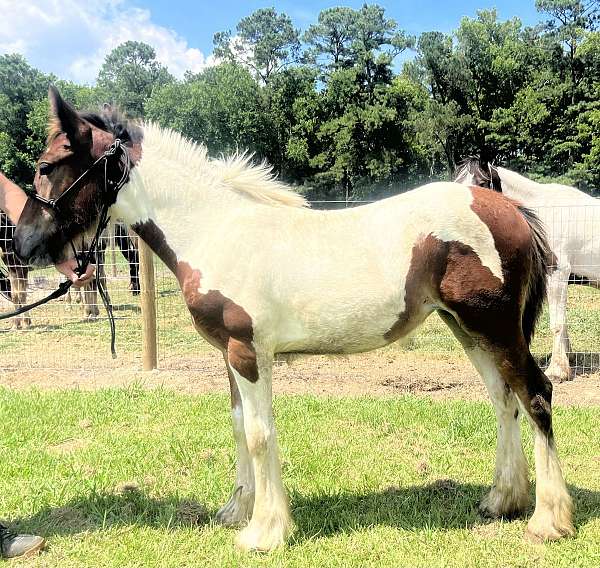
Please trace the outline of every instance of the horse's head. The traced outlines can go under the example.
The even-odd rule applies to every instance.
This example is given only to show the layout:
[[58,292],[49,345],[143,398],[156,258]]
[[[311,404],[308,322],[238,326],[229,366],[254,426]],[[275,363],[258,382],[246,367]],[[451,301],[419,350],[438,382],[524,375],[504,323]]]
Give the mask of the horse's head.
[[482,187],[495,190],[502,193],[502,183],[496,167],[489,163],[479,159],[470,157],[463,161],[457,168],[455,172],[455,182],[465,185]]
[[[110,108],[106,107],[101,115],[79,113],[63,99],[56,88],[50,87],[49,94],[51,112],[47,147],[39,159],[34,180],[34,188],[41,200],[29,198],[22,212],[13,242],[15,252],[25,262],[36,265],[45,265],[62,261],[74,255],[70,242],[85,249],[86,236],[93,234],[97,227],[99,214],[107,197],[105,178],[108,185],[122,177],[124,153],[134,150],[132,136],[122,123],[112,120],[114,116]],[[117,137],[129,146],[108,159],[96,163],[109,149]]]

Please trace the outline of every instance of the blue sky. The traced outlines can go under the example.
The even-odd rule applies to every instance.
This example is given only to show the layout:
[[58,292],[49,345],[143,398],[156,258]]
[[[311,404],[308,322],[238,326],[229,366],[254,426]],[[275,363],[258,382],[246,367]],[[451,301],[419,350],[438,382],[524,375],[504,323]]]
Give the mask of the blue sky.
[[[256,9],[271,6],[290,15],[297,27],[304,29],[316,20],[320,11],[325,8],[340,5],[359,8],[363,5],[364,1],[339,2],[322,0],[316,0],[267,2],[254,0],[222,0],[217,3],[190,0],[173,4],[160,0],[138,1],[134,4],[151,10],[155,21],[176,30],[186,38],[191,45],[208,54],[212,48],[212,36],[214,32],[229,29],[233,31],[238,21]],[[540,19],[533,0],[392,0],[375,2],[384,7],[388,16],[395,19],[401,27],[411,34],[434,30],[449,31],[455,29],[463,16],[474,16],[479,9],[496,8],[501,18],[506,19],[517,16],[526,24],[534,24]]]
[[[274,6],[276,10],[290,15],[297,27],[304,30],[317,19],[319,10],[341,4],[336,1],[318,0],[293,1],[229,0],[211,1],[199,0],[0,0],[0,9],[3,19],[0,29],[0,53],[22,53],[32,65],[44,71],[82,83],[93,83],[104,58],[114,47],[127,40],[143,41],[154,46],[159,60],[180,78],[187,69],[197,72],[212,62],[212,38],[215,31],[234,30],[238,21],[258,8]],[[380,0],[379,4],[385,8],[387,16],[395,19],[401,28],[414,35],[431,30],[449,32],[456,29],[463,16],[475,16],[477,9],[496,8],[502,20],[517,16],[527,25],[533,25],[541,19],[532,0]],[[342,4],[359,9],[363,2],[351,1]]]

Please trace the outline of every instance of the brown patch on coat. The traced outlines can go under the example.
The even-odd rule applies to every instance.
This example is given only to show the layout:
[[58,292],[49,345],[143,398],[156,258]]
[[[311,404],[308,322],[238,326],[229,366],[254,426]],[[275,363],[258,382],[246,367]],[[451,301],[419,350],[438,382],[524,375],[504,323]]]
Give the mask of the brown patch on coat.
[[132,225],[132,229],[142,238],[176,276],[178,280],[187,306],[192,316],[195,327],[202,336],[214,346],[223,351],[230,365],[244,377],[252,382],[258,381],[258,370],[255,350],[252,344],[253,338],[253,330],[252,319],[244,309],[218,291],[213,289],[205,293],[199,292],[202,274],[199,269],[194,269],[186,262],[178,261],[175,252],[170,248],[162,231],[152,220]]
[[166,241],[165,235],[152,219],[139,223],[133,224],[131,228],[152,250],[164,263],[174,274],[177,268],[177,257]]
[[178,262],[175,272],[180,284],[187,306],[191,313],[196,327],[201,334],[214,345],[226,352],[229,362],[233,368],[244,377],[252,382],[256,382],[258,378],[258,369],[255,350],[252,344],[253,338],[253,331],[252,320],[245,310],[220,292],[216,290],[211,290],[205,293],[199,292],[201,277],[200,271],[191,267],[187,262]]
[[465,347],[479,345],[493,354],[498,370],[505,382],[507,392],[514,391],[523,403],[529,414],[542,430],[551,435],[551,407],[552,385],[538,367],[530,353],[522,326],[524,304],[532,266],[533,231],[516,204],[502,195],[474,187],[472,209],[490,230],[501,261],[504,282],[496,277],[488,267],[483,266],[478,254],[470,247],[458,241],[444,242],[431,235],[426,236],[414,246],[406,284],[406,309],[386,335],[386,339],[395,340],[420,323],[424,304],[437,305],[453,314],[444,319]]
[[442,276],[446,268],[449,243],[444,242],[430,234],[420,240],[413,246],[410,265],[405,284],[405,309],[403,313],[399,314],[398,319],[390,329],[384,334],[384,338],[391,342],[395,341],[405,336],[415,329],[428,315],[430,310],[425,307],[433,300],[439,298],[439,288]]
[[521,323],[524,297],[531,267],[530,253],[532,244],[532,237],[529,225],[513,201],[500,194],[480,188],[471,188],[473,196],[472,209],[490,230],[501,261],[504,282],[500,281],[487,267],[483,266],[477,254],[470,247],[458,242],[451,243],[446,270],[440,286],[440,295],[443,302],[456,313],[467,329],[485,337],[487,341],[505,343],[518,334]]

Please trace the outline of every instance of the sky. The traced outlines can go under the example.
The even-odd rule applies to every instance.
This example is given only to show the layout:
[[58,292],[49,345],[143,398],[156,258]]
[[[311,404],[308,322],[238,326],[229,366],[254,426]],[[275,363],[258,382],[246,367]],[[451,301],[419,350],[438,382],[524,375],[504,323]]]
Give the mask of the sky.
[[[24,55],[30,64],[46,72],[81,83],[93,83],[104,58],[114,47],[127,40],[143,41],[155,47],[158,59],[176,76],[181,78],[186,70],[197,72],[212,63],[212,38],[215,31],[234,30],[237,22],[258,8],[271,7],[290,16],[297,28],[303,30],[316,20],[321,9],[341,5],[359,8],[364,1],[314,0],[181,0],[0,0],[0,54],[17,53]],[[385,8],[387,17],[395,19],[401,28],[414,35],[433,30],[449,32],[456,29],[463,16],[475,16],[477,9],[496,8],[502,20],[517,16],[528,26],[541,20],[532,0],[371,0]]]

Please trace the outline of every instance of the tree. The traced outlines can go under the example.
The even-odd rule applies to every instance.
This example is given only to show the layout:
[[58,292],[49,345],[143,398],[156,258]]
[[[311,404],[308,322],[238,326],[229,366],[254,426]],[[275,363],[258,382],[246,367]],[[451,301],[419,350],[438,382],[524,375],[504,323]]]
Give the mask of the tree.
[[550,18],[545,24],[546,29],[552,37],[566,48],[567,62],[571,87],[571,104],[575,103],[577,87],[582,75],[582,70],[577,59],[578,48],[588,32],[596,30],[600,20],[600,0],[536,0],[536,7],[538,11],[548,14]]
[[258,79],[267,85],[273,74],[296,60],[300,45],[299,40],[299,32],[293,26],[291,19],[285,14],[279,14],[272,8],[263,8],[242,19],[236,26],[237,35],[233,38],[230,31],[216,33],[213,39],[215,55],[222,58],[245,66],[252,70]]
[[33,175],[33,166],[38,154],[33,154],[29,149],[27,143],[29,132],[27,125],[27,117],[37,101],[46,97],[49,83],[54,79],[29,66],[22,55],[0,55],[0,169],[17,183],[25,187],[32,183]]
[[154,88],[172,82],[173,78],[163,66],[156,59],[155,49],[144,43],[133,41],[128,41],[113,49],[107,56],[99,72],[97,83],[110,100],[136,117],[143,117],[145,101],[149,98]]
[[354,64],[355,58],[352,49],[352,43],[356,39],[358,14],[355,10],[345,7],[335,7],[320,11],[318,18],[318,23],[310,26],[303,36],[303,41],[310,46],[305,55],[309,61],[319,65],[325,65],[329,72],[333,71],[341,67],[348,67]]
[[264,108],[259,86],[246,69],[234,63],[222,63],[221,65],[206,69],[197,75],[188,75],[184,82],[168,84],[154,90],[146,105],[147,118],[174,129],[193,139],[206,145],[212,154],[251,150],[264,158],[267,135],[264,125]]

